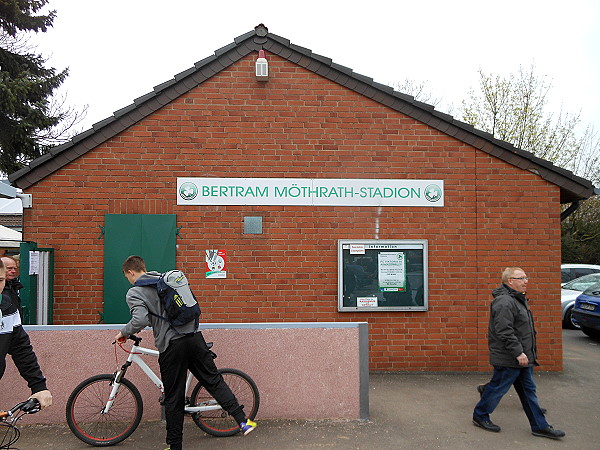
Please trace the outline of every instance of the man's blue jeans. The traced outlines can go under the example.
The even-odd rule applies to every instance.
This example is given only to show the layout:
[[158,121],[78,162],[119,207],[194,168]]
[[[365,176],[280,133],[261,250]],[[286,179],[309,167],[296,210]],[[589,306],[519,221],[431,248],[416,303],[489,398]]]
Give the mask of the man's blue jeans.
[[473,413],[473,417],[482,421],[490,421],[489,415],[493,412],[512,385],[514,386],[531,426],[532,431],[538,431],[547,428],[549,425],[539,405],[536,392],[536,386],[533,377],[533,367],[515,368],[494,366],[494,371],[491,381],[487,384],[480,400],[476,406]]

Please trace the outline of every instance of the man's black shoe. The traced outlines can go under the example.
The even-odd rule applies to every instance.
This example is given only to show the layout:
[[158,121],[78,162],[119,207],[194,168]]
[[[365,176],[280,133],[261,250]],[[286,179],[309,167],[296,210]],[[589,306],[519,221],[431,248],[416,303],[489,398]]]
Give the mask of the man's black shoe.
[[502,428],[495,424],[488,420],[489,421],[480,420],[474,417],[473,418],[473,424],[488,431],[495,432],[500,432]]
[[532,431],[532,434],[536,436],[549,438],[552,439],[559,439],[565,436],[565,432],[564,432],[560,430],[556,430],[551,426],[550,426],[546,428],[545,429],[536,431]]

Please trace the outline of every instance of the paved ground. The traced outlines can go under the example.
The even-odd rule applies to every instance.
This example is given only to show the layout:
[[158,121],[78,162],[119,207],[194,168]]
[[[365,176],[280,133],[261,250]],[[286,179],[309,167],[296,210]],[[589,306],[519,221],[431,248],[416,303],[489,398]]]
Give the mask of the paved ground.
[[[600,373],[600,342],[591,340],[578,330],[564,330],[564,373],[537,373],[538,394],[542,405],[547,408],[549,422],[568,434],[563,440],[555,441],[531,435],[525,415],[513,390],[505,397],[491,419],[503,428],[501,433],[491,433],[471,425],[471,414],[478,397],[475,386],[487,381],[488,375],[475,373],[431,374],[372,374],[370,381],[370,421],[307,421],[259,420],[259,428],[247,437],[214,438],[204,434],[191,423],[185,429],[185,449],[191,449],[366,449],[370,450],[387,449],[505,449],[509,447],[535,449],[558,448],[599,449],[598,433],[600,394],[597,380]],[[18,443],[20,450],[47,449],[75,450],[93,448],[77,440],[66,426],[22,426],[22,436]],[[164,426],[161,422],[143,423],[130,438],[114,448],[118,449],[164,449]]]

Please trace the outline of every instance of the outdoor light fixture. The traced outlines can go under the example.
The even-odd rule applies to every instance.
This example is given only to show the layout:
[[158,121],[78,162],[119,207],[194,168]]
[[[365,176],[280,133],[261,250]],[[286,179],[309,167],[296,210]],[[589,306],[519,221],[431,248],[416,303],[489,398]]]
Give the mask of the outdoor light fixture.
[[259,55],[256,61],[256,77],[257,81],[268,81],[268,63],[265,57],[265,53],[263,49],[259,50]]

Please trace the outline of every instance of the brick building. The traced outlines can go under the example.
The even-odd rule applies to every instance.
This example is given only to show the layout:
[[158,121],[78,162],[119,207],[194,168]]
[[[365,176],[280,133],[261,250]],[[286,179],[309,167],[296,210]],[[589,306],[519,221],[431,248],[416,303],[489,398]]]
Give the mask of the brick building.
[[[103,121],[8,178],[14,185],[33,195],[33,208],[24,211],[24,238],[55,249],[54,324],[73,324],[122,321],[123,296],[128,284],[119,273],[123,256],[137,252],[159,265],[175,264],[187,273],[203,308],[204,322],[237,322],[368,321],[371,370],[488,370],[486,334],[491,289],[498,285],[502,268],[519,264],[530,276],[530,295],[537,322],[540,359],[543,370],[562,370],[560,303],[560,205],[591,197],[594,188],[589,182],[391,89],[258,26]],[[227,191],[216,189],[219,202],[185,203],[181,182],[211,180],[344,180],[345,189],[355,181],[427,183],[433,180],[442,188],[443,203],[406,205],[359,201],[303,204],[284,202],[227,203]],[[414,272],[426,291],[415,289],[418,307],[385,308],[386,295],[353,295],[350,308],[341,308],[342,276],[339,240],[426,243]],[[226,278],[206,278],[207,249],[225,250]],[[255,69],[260,49],[268,63],[268,80],[257,80]],[[394,187],[389,193],[420,192],[420,188]]]

